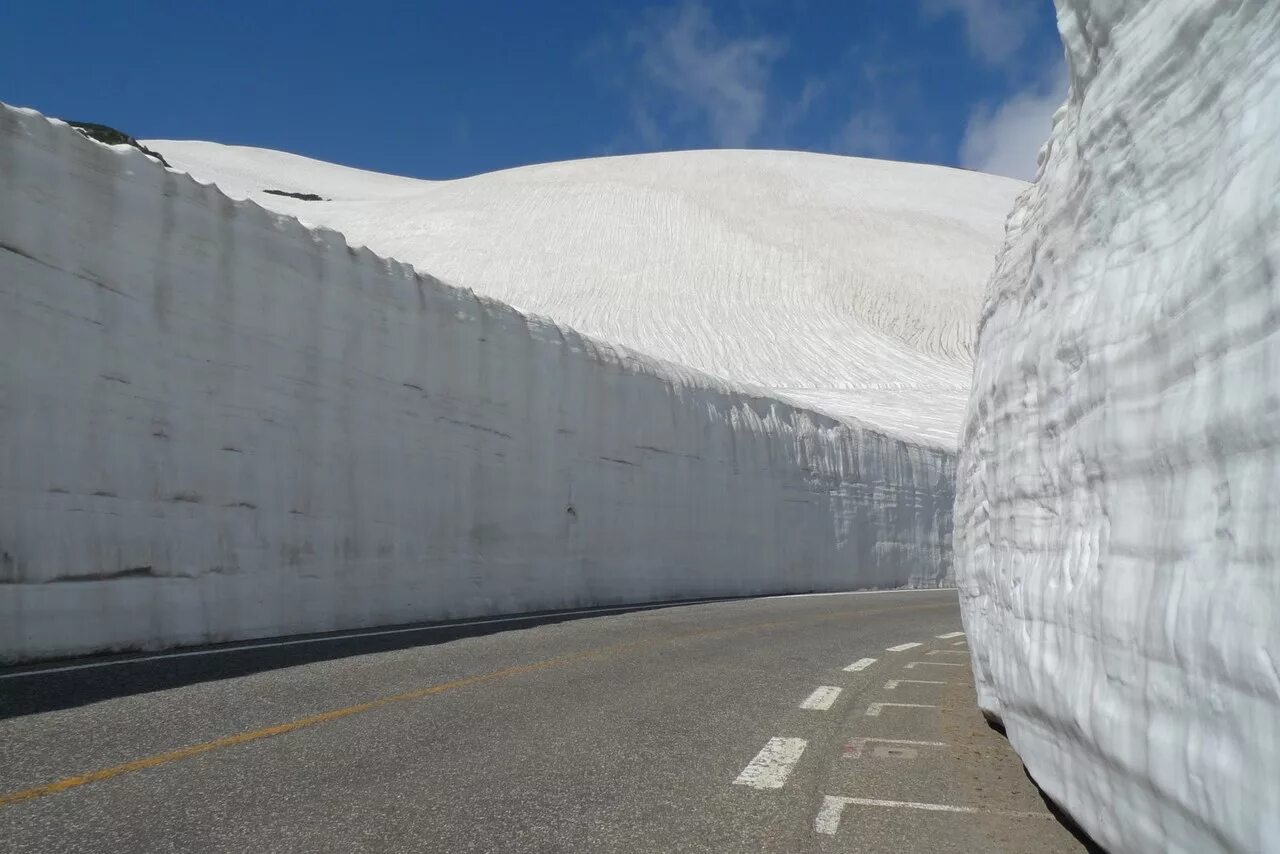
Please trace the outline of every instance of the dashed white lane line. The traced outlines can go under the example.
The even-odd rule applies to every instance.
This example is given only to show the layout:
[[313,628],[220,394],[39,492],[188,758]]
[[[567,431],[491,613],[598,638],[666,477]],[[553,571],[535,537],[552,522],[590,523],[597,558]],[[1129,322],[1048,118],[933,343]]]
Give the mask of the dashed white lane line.
[[842,688],[834,686],[820,686],[811,693],[800,705],[800,709],[819,710],[829,710],[841,694]]
[[759,789],[776,789],[782,787],[807,746],[806,739],[773,737],[732,783]]
[[967,641],[957,641],[952,643],[952,646],[967,646]]
[[967,814],[980,814],[1024,818],[1054,818],[1050,813],[989,809],[928,803],[834,796],[829,795],[824,798],[815,821],[815,832],[833,836],[838,831],[842,814],[845,807],[851,805],[906,809]]
[[864,746],[869,743],[878,743],[898,745],[908,745],[916,747],[948,747],[947,743],[943,742],[865,737],[857,737],[850,740],[843,748],[843,757],[847,759],[857,759],[861,757]]
[[893,690],[897,688],[899,684],[918,684],[941,685],[949,684],[945,681],[929,680],[899,679],[901,680],[890,680],[884,684],[884,689]]
[[930,661],[913,661],[904,665],[904,669],[914,669],[919,666],[927,665],[934,666],[941,666],[962,667],[967,666],[962,663],[952,662]]
[[909,642],[886,648],[886,651],[891,652],[901,652],[922,646],[922,644],[918,642]]
[[882,709],[894,707],[901,708],[916,708],[939,709],[941,706],[928,704],[896,703],[870,703],[865,713],[866,716],[880,716]]
[[964,636],[964,631],[957,631],[949,633],[934,636],[938,639],[945,640]]
[[958,655],[968,655],[968,652],[959,650],[931,650],[925,653],[928,656],[947,654]]
[[844,671],[849,672],[854,672],[863,670],[878,660],[875,658],[862,658],[843,668]]

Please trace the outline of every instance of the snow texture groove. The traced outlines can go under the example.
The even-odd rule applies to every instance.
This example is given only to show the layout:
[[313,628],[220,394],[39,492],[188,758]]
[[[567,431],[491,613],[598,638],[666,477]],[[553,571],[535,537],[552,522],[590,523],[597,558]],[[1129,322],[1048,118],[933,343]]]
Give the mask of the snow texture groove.
[[1280,4],[1270,0],[1058,0],[1058,18],[1072,75],[1068,101],[1056,115],[1037,181],[1015,208],[980,323],[974,383],[957,471],[956,558],[964,620],[984,710],[1000,718],[1033,777],[1103,845],[1112,851],[1280,851],[1280,281]]
[[[586,334],[740,383],[764,387],[781,400],[954,452],[971,378],[973,327],[1009,211],[1024,182],[941,167],[782,151],[693,151],[592,159],[524,167],[452,181],[425,181],[364,172],[275,151],[194,141],[147,140],[175,167],[230,194],[344,233],[348,240],[519,308],[547,316]],[[264,187],[319,194],[327,201],[301,201],[264,192]]]
[[337,231],[314,228],[164,168],[133,148],[103,146],[33,111],[0,107],[0,659],[18,660],[589,605],[778,592],[831,591],[945,580],[949,572],[955,453],[773,400],[765,391],[611,345],[354,247]]

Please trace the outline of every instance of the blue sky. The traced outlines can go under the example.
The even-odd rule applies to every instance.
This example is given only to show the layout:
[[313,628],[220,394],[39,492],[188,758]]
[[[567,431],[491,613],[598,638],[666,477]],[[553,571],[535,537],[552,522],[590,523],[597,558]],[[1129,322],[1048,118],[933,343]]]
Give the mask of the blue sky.
[[786,148],[956,165],[1029,178],[1052,113],[1065,94],[1066,78],[1050,0],[718,0],[620,3],[603,0],[497,0],[341,3],[239,2],[78,2],[14,0],[0,12],[0,100],[55,116],[107,123],[141,138],[193,138],[282,149],[365,168],[429,178],[455,177],[536,162],[645,151],[713,147]]

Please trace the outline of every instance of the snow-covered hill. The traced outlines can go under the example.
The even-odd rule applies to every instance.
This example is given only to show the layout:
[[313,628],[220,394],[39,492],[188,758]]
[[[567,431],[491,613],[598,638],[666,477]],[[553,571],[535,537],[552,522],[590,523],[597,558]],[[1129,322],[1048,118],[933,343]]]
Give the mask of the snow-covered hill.
[[[766,387],[773,396],[932,447],[953,449],[970,382],[973,326],[1009,208],[1025,183],[947,168],[793,152],[759,151],[698,151],[582,160],[520,168],[452,181],[433,182],[372,173],[270,150],[188,141],[147,140],[177,169],[268,208],[341,231],[349,241],[596,337],[722,377],[738,385]],[[326,201],[306,201],[263,192],[268,189],[320,195]]]

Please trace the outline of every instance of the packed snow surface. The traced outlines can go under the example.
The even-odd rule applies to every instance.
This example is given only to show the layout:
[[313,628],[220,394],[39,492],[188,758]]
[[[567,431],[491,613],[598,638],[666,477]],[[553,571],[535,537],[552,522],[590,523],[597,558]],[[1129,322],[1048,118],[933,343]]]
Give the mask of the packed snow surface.
[[[187,141],[147,140],[174,166],[237,197],[341,231],[348,240],[524,310],[542,314],[587,334],[742,384],[767,388],[773,396],[931,446],[953,450],[971,378],[973,326],[1009,210],[1023,182],[940,167],[780,151],[696,151],[593,159],[524,167],[459,180],[432,182],[361,171],[271,150]],[[270,189],[319,195],[326,201],[304,201],[265,192]]]
[[1071,94],[1055,121],[1038,182],[1014,212],[981,321],[974,385],[957,472],[956,572],[983,708],[1000,718],[1034,778],[1102,844],[1112,851],[1280,851],[1280,26],[1280,4],[1272,0],[1058,0],[1058,18],[1071,70]]

